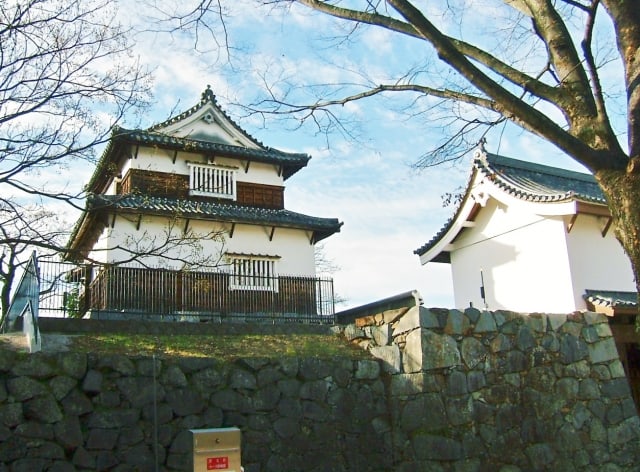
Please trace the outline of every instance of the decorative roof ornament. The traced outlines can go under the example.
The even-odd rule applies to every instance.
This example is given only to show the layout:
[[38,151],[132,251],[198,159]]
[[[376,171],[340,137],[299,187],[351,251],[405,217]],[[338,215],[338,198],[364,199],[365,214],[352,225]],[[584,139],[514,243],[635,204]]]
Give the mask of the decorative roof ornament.
[[203,121],[208,124],[213,124],[215,121],[215,119],[212,113],[206,113],[202,118]]
[[487,143],[486,137],[483,136],[478,142],[476,145],[476,148],[473,154],[473,158],[475,159],[479,159],[486,160],[487,156],[486,150],[485,147],[486,141]]
[[201,103],[205,103],[209,101],[210,101],[215,104],[217,104],[216,98],[215,95],[212,90],[210,85],[208,84],[205,90],[201,95]]

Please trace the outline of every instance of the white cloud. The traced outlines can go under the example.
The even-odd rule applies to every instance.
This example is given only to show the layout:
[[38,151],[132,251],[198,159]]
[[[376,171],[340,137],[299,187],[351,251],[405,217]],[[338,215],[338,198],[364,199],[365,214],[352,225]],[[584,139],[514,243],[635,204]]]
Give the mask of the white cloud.
[[383,55],[390,56],[393,52],[393,35],[396,34],[385,29],[377,27],[367,27],[364,35],[363,42],[369,51],[377,55]]

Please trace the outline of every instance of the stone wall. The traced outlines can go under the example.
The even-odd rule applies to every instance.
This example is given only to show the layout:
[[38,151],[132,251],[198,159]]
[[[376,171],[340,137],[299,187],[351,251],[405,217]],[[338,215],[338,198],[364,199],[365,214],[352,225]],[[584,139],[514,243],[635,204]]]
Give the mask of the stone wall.
[[25,472],[42,471],[105,470],[122,471],[187,470],[192,454],[190,429],[238,426],[242,431],[242,454],[245,471],[376,471],[393,470],[385,390],[378,361],[341,359],[327,360],[289,358],[277,360],[251,359],[225,364],[209,359],[187,358],[174,361],[71,353],[26,355],[4,350],[0,357],[0,471]]
[[554,471],[592,470],[601,471],[638,470],[640,459],[640,420],[605,316],[587,312],[569,315],[517,314],[506,312],[483,312],[469,308],[465,312],[413,307],[360,318],[344,328],[344,335],[383,360],[384,369],[392,375],[388,393],[393,434],[393,449],[397,452],[394,470],[517,471],[547,470]]
[[591,313],[563,316],[429,309],[414,307],[357,318],[354,323],[334,329],[371,352],[372,360],[336,359],[245,359],[223,364],[213,359],[184,358],[175,360],[73,353],[39,353],[31,355],[0,349],[0,471],[69,470],[186,470],[191,453],[189,429],[236,426],[242,429],[243,464],[247,472],[282,471],[459,471],[632,471],[640,461],[640,421],[605,317]]

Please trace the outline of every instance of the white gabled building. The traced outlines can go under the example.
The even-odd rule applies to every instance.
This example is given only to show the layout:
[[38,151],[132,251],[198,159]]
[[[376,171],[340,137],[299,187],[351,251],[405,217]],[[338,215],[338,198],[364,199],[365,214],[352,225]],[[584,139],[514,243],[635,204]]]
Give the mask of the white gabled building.
[[79,261],[88,259],[106,264],[115,263],[173,270],[197,269],[202,266],[215,267],[232,275],[230,288],[253,290],[278,289],[274,286],[262,287],[279,275],[315,277],[315,244],[339,231],[342,223],[334,218],[321,218],[289,211],[284,206],[285,181],[308,164],[310,155],[286,152],[265,146],[243,130],[221,110],[208,86],[199,103],[183,113],[145,130],[114,129],[112,136],[87,187],[89,195],[86,208],[74,229],[68,246],[71,258]]
[[481,148],[475,152],[472,173],[460,205],[455,214],[435,237],[415,251],[423,265],[429,263],[448,263],[451,267],[456,308],[474,307],[522,312],[568,313],[586,308],[604,311],[636,305],[634,275],[629,261],[611,228],[611,217],[603,195],[593,176],[490,154]]
[[434,238],[415,251],[423,265],[429,263],[447,263],[451,266],[455,304],[461,310],[471,305],[480,309],[503,310],[525,313],[551,313],[565,315],[577,311],[588,310],[606,314],[636,403],[640,406],[640,338],[635,329],[638,308],[636,287],[630,262],[613,233],[611,216],[603,194],[592,175],[517,160],[488,153],[481,147],[475,152],[471,175],[465,192],[455,214]]

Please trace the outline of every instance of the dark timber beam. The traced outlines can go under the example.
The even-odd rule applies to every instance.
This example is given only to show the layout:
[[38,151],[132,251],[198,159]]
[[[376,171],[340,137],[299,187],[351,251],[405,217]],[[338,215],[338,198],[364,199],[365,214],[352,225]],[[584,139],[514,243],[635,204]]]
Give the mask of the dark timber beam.
[[612,216],[608,217],[605,223],[601,233],[602,235],[602,237],[606,237],[607,234],[612,224]]

